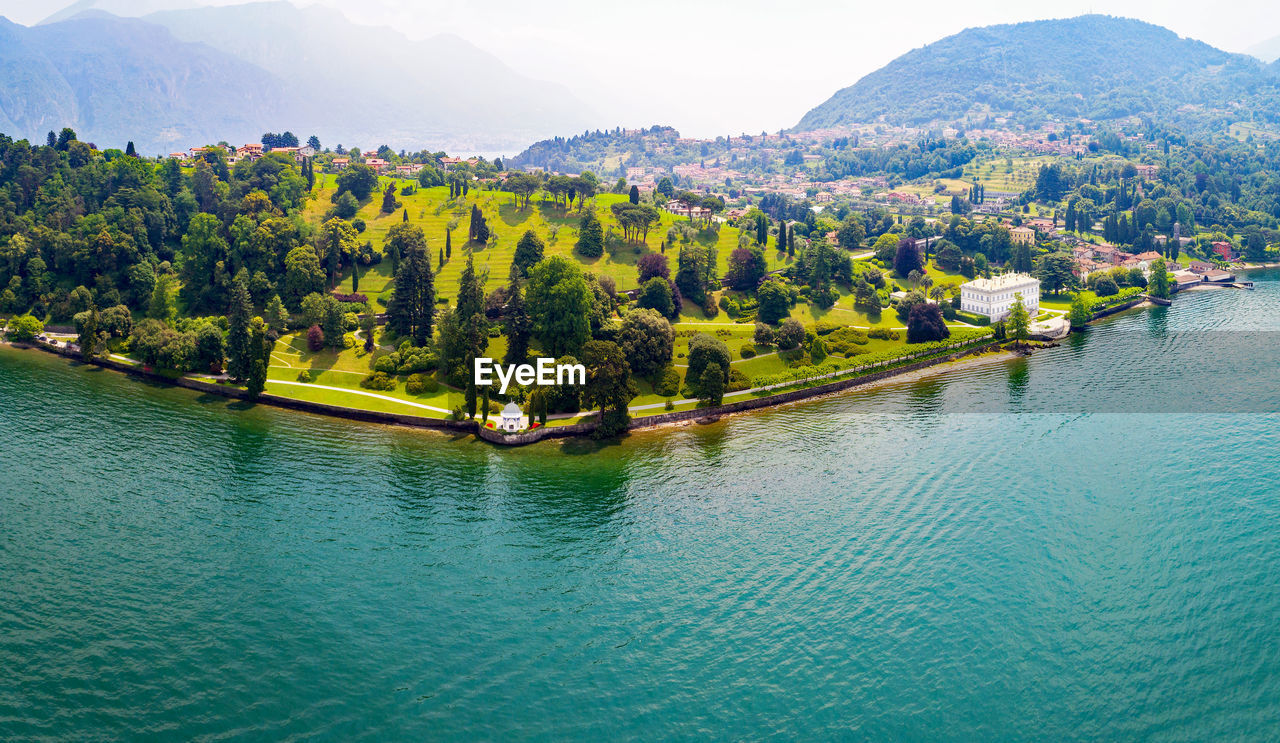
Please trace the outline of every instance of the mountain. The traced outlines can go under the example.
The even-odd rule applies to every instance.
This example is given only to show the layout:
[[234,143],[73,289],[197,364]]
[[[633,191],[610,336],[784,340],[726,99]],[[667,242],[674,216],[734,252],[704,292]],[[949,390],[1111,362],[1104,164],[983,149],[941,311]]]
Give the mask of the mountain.
[[1013,122],[1035,126],[1051,117],[1109,120],[1148,115],[1189,130],[1222,130],[1228,122],[1249,118],[1260,124],[1280,121],[1279,78],[1255,58],[1225,52],[1198,41],[1180,38],[1169,30],[1140,21],[1096,15],[970,29],[909,52],[832,96],[804,116],[795,129],[801,131],[880,121],[901,125],[972,124],[1002,115]]
[[1280,59],[1280,35],[1254,45],[1247,49],[1246,53],[1268,63],[1273,63]]
[[[386,143],[397,149],[423,149],[473,153],[507,153],[563,131],[581,131],[594,123],[595,113],[563,87],[529,78],[457,36],[441,35],[415,42],[394,30],[353,24],[337,11],[318,6],[300,9],[286,2],[163,10],[135,19],[107,14],[113,0],[81,0],[32,28],[0,19],[0,132],[40,140],[48,130],[72,125],[81,138],[105,146],[122,146],[130,139],[145,153],[159,153],[217,141],[256,141],[264,131],[292,131],[302,137],[317,134],[323,142],[370,149]],[[153,7],[174,7],[172,0],[150,0]]]
[[0,113],[0,132],[42,142],[47,131],[73,126],[81,139],[107,147],[122,147],[132,139],[142,152],[158,153],[189,145],[249,137],[254,142],[261,133],[263,122],[285,121],[285,111],[306,110],[308,102],[296,96],[285,81],[253,65],[204,45],[181,42],[161,26],[92,12],[71,20],[28,28],[0,18]]
[[204,43],[286,78],[295,90],[311,100],[322,102],[327,118],[298,126],[328,142],[374,146],[385,142],[395,145],[473,151],[512,151],[551,134],[582,130],[594,122],[594,114],[564,87],[526,77],[459,37],[443,34],[416,42],[391,29],[353,24],[337,11],[318,5],[300,9],[287,2],[264,2],[239,5],[156,12],[143,19],[165,27],[182,40]]

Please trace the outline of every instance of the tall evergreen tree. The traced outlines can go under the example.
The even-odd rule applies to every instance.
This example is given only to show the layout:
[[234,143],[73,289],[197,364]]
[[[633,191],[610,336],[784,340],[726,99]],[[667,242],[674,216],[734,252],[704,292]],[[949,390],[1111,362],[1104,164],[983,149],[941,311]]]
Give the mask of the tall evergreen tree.
[[434,274],[420,228],[411,225],[407,230],[406,248],[395,275],[394,291],[388,306],[387,326],[394,332],[411,338],[415,346],[427,346],[431,341],[434,329],[435,297]]
[[476,315],[484,315],[484,302],[483,289],[474,269],[474,256],[468,255],[466,264],[460,277],[459,291],[456,302],[456,313],[464,324],[466,320]]
[[253,318],[249,286],[248,270],[242,268],[236,275],[233,281],[229,306],[227,311],[228,335],[227,351],[228,355],[227,373],[234,381],[241,382],[247,379],[250,373],[253,356],[250,346],[250,325]]
[[504,362],[509,365],[526,363],[532,322],[527,310],[520,273],[513,266],[505,311],[505,328],[508,344]]
[[249,325],[247,347],[248,366],[245,379],[247,390],[251,399],[255,399],[264,391],[267,378],[271,344],[266,334],[266,326],[261,317],[253,317]]

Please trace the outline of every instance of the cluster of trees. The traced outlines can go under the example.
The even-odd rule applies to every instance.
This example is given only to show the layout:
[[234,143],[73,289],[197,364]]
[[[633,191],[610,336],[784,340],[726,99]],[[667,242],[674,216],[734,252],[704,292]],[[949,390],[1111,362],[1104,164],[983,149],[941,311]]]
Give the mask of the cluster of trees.
[[[267,149],[283,147],[299,147],[299,138],[289,130],[282,133],[267,132],[263,134],[261,138],[261,142]],[[317,143],[312,147],[318,147],[319,140],[314,135],[310,138]]]
[[486,219],[483,214],[478,205],[473,204],[470,214],[468,233],[468,237],[469,241],[481,244],[486,244],[492,235]]
[[652,227],[659,223],[661,216],[659,211],[654,207],[648,204],[641,204],[628,201],[611,204],[611,211],[623,230],[623,240],[630,242],[645,242]]

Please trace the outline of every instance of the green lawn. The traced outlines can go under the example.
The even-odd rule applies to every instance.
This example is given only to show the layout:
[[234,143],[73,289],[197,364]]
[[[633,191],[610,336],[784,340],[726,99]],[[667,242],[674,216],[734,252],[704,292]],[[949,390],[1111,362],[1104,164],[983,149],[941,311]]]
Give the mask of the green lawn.
[[[465,264],[466,238],[472,204],[480,205],[494,235],[486,245],[471,245],[478,273],[488,273],[487,291],[506,281],[515,245],[526,230],[534,230],[547,244],[547,255],[565,255],[574,258],[588,271],[612,277],[620,291],[638,287],[635,263],[644,252],[659,251],[671,225],[688,220],[662,211],[661,223],[651,230],[645,243],[611,247],[598,259],[584,259],[573,251],[580,213],[535,198],[528,209],[518,209],[510,193],[472,189],[467,196],[449,200],[447,186],[418,190],[415,194],[398,196],[404,206],[391,214],[380,213],[381,199],[377,194],[356,213],[367,225],[360,239],[371,242],[379,252],[389,227],[403,220],[403,213],[407,208],[410,222],[423,228],[431,254],[437,259],[450,223],[456,222],[452,235],[452,255],[437,276],[437,294],[450,299],[456,294],[461,270]],[[317,176],[315,196],[304,209],[304,219],[316,226],[322,223],[336,188],[333,175]],[[385,292],[391,280],[389,265],[379,265],[360,277],[360,291],[385,301]],[[729,253],[738,246],[739,230],[723,223],[716,240],[719,274],[727,272]],[[593,199],[605,231],[621,232],[609,206],[628,197],[616,194],[601,194]],[[770,248],[765,255],[770,270],[786,265],[786,255]],[[679,246],[668,246],[666,251],[674,273]],[[339,282],[344,292],[352,287],[349,270]],[[393,179],[384,176],[380,181],[382,187]],[[399,187],[411,181],[394,179]]]

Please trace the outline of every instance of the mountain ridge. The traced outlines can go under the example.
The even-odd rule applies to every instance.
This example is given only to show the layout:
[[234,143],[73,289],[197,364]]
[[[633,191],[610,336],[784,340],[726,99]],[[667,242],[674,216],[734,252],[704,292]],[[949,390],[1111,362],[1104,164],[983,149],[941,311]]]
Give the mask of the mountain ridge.
[[1276,78],[1261,62],[1245,55],[1228,53],[1193,39],[1183,38],[1165,28],[1137,20],[1097,15],[971,28],[910,51],[841,90],[804,115],[793,131],[881,121],[892,124],[923,126],[950,123],[970,124],[998,117],[1033,126],[1053,117],[1106,120],[1158,115],[1189,129],[1221,128],[1225,122],[1241,117],[1241,90],[1255,114],[1260,109],[1273,121],[1280,112],[1275,103]]
[[72,125],[85,139],[116,147],[131,139],[144,152],[155,153],[218,141],[256,141],[263,131],[291,130],[302,136],[317,134],[325,143],[481,153],[512,152],[544,137],[589,126],[596,114],[564,87],[531,78],[461,38],[446,34],[415,42],[391,28],[355,25],[338,11],[314,5],[304,9],[281,1],[157,11],[140,18],[120,18],[90,2],[74,4],[74,16],[26,27],[6,20],[0,32],[0,73],[7,82],[0,92],[0,130],[18,137],[43,138],[44,132]]

